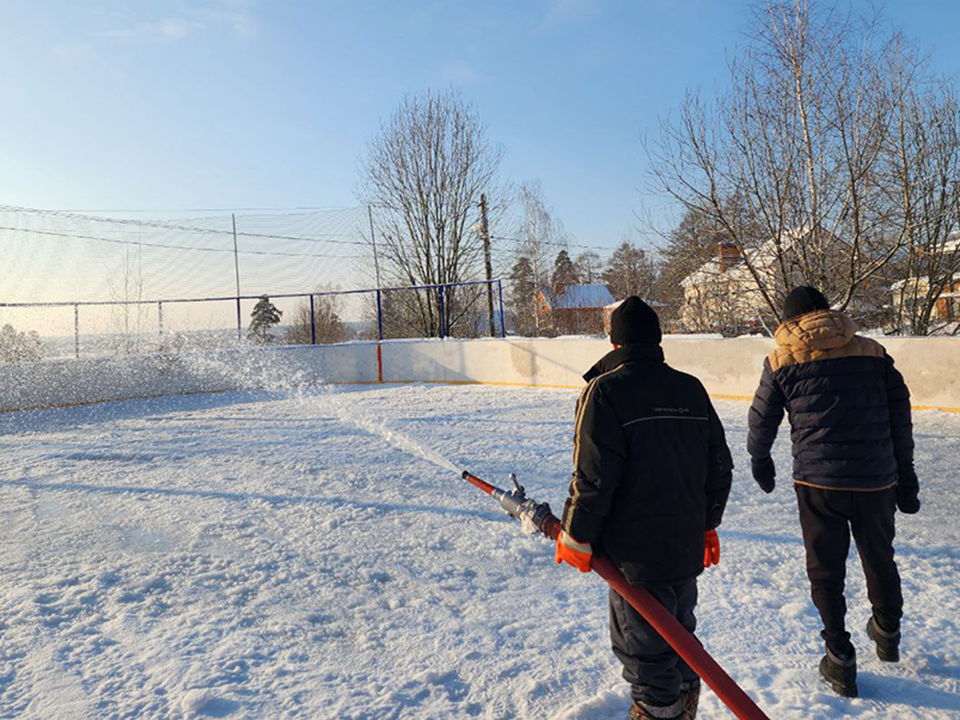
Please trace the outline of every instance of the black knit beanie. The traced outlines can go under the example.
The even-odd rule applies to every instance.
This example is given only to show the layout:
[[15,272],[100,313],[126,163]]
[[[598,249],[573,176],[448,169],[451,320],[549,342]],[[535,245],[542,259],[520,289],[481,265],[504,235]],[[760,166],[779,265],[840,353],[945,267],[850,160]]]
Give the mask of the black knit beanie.
[[783,320],[789,320],[812,311],[830,309],[829,303],[822,293],[812,286],[801,286],[792,290],[784,300],[783,309]]
[[621,345],[638,344],[643,343],[660,344],[662,336],[659,319],[655,311],[641,299],[636,296],[629,296],[612,312],[610,338],[612,344]]

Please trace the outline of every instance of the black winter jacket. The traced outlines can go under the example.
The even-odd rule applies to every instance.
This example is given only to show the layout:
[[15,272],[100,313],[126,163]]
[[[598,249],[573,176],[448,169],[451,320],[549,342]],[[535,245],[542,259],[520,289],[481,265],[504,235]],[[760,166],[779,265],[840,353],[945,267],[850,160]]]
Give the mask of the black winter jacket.
[[574,473],[562,518],[563,529],[576,540],[597,545],[616,563],[630,583],[654,586],[677,584],[703,571],[704,531],[719,526],[730,489],[733,465],[722,426],[700,381],[665,365],[659,345],[626,345],[605,355],[584,377],[588,382],[577,404],[574,444]]
[[762,377],[749,413],[748,450],[756,467],[766,465],[773,473],[770,452],[785,411],[789,414],[793,452],[793,481],[825,489],[876,490],[899,484],[916,492],[917,478],[913,463],[913,442],[909,391],[889,355],[879,343],[856,334],[857,326],[846,316],[838,311],[822,310],[806,314],[782,324],[774,334],[779,347],[765,360]]

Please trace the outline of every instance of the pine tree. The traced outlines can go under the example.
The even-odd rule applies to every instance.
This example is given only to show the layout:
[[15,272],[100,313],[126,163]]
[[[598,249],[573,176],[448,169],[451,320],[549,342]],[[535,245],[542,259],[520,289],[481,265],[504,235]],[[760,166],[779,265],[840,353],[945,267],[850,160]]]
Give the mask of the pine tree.
[[602,275],[603,280],[614,297],[620,300],[632,295],[650,299],[656,276],[654,265],[647,256],[645,252],[625,239],[613,253]]
[[10,324],[5,324],[0,330],[0,363],[9,363],[35,361],[41,360],[44,352],[44,345],[35,331],[25,332],[18,332]]
[[551,282],[554,289],[562,289],[579,283],[578,273],[574,264],[568,253],[565,249],[560,251],[556,257],[554,264],[554,269]]
[[603,265],[599,254],[592,250],[588,250],[580,254],[574,262],[578,277],[581,283],[589,285],[599,282]]
[[282,311],[272,304],[267,296],[261,296],[251,314],[251,319],[249,334],[258,345],[265,345],[273,339],[268,330],[281,322]]
[[515,332],[522,336],[532,336],[536,334],[535,309],[535,298],[537,290],[532,264],[527,256],[522,256],[517,259],[512,269],[510,277],[510,299],[509,303],[514,323]]

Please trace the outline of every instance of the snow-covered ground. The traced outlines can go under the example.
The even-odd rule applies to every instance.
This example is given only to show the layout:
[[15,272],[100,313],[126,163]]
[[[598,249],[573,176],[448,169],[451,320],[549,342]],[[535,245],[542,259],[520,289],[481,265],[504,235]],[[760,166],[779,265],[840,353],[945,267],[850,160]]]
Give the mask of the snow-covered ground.
[[[7,718],[153,718],[186,717],[273,718],[624,718],[628,692],[609,647],[604,583],[556,564],[546,539],[527,537],[484,496],[441,465],[444,457],[500,485],[516,470],[532,496],[560,507],[568,483],[574,391],[473,387],[402,386],[346,388],[293,393],[239,392],[0,415],[0,716]],[[863,632],[869,610],[859,566],[850,557],[849,622],[860,652],[860,700],[836,698],[818,682],[819,624],[808,594],[793,492],[786,481],[769,497],[750,480],[744,453],[746,404],[719,402],[739,469],[722,532],[722,564],[701,576],[700,636],[710,652],[774,718],[960,718],[960,416],[920,412],[915,421],[924,508],[917,517],[900,516],[898,550],[907,604],[903,661],[895,667],[875,660]],[[731,717],[711,692],[704,693],[701,718]],[[781,440],[777,456],[781,477],[788,471],[788,446]]]

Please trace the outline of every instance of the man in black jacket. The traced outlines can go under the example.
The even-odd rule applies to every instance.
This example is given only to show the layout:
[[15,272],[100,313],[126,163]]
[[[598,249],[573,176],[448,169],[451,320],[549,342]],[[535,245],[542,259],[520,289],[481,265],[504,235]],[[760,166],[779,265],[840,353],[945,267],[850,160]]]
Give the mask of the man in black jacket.
[[754,478],[767,494],[775,490],[775,469],[770,453],[785,411],[789,414],[794,460],[793,471],[812,597],[822,619],[826,652],[819,670],[836,692],[848,696],[857,695],[855,651],[845,627],[845,567],[852,531],[862,563],[873,613],[866,628],[881,660],[896,662],[899,658],[900,624],[903,603],[900,578],[894,558],[895,508],[909,514],[919,511],[918,483],[913,464],[913,443],[909,392],[892,359],[879,343],[856,334],[857,326],[845,314],[831,310],[824,296],[813,287],[798,287],[786,297],[783,322],[775,334],[778,348],[765,360],[762,377],[750,412],[748,445]]
[[[733,466],[722,426],[700,381],[664,364],[658,315],[639,298],[629,297],[613,312],[610,339],[615,347],[584,376],[588,383],[577,404],[574,444],[574,473],[562,518],[562,532],[557,543],[557,559],[589,572],[593,549],[602,550],[618,566],[631,584],[644,586],[690,633],[696,629],[697,577],[706,565],[719,563],[719,543],[715,529],[720,523],[730,489]],[[612,650],[624,665],[623,676],[631,685],[633,704],[630,718],[694,718],[699,695],[699,678],[659,635],[620,595],[611,589],[609,601]]]

